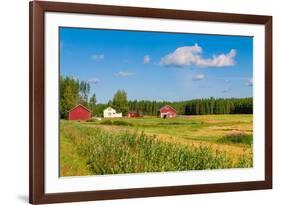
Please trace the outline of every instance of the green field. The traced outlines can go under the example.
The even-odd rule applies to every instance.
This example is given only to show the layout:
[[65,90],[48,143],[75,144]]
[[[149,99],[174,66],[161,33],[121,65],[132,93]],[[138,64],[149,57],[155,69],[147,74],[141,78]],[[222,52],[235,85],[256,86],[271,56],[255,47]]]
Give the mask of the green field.
[[149,172],[194,170],[252,167],[252,115],[236,115],[209,115],[181,116],[171,119],[164,119],[146,116],[141,118],[127,118],[92,120],[89,122],[80,122],[61,120],[60,125],[60,176],[74,176]]

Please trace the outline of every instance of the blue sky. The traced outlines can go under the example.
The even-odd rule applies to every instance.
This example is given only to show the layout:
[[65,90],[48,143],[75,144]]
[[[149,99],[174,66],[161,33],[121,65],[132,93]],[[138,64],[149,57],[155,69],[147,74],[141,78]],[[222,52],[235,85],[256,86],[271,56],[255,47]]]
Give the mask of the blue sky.
[[112,98],[115,92],[119,89],[123,89],[127,92],[129,100],[158,100],[177,101],[213,97],[252,97],[253,47],[253,37],[192,34],[183,34],[171,33],[91,29],[75,28],[60,28],[60,74],[64,76],[70,76],[90,82],[91,88],[91,94],[95,92],[99,103],[105,103]]

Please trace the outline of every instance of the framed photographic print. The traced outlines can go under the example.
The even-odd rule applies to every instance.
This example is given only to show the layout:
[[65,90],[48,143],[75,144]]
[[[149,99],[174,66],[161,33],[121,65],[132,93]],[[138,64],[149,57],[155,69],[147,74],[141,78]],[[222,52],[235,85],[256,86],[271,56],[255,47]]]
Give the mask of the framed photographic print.
[[272,185],[272,16],[248,15],[160,9],[33,1],[30,5],[30,204],[144,197],[264,189],[270,189]]

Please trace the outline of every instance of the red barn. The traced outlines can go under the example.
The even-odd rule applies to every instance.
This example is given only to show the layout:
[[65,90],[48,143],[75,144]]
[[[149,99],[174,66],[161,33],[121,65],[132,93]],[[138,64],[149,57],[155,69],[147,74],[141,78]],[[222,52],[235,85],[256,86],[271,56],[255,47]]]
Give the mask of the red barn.
[[140,116],[138,112],[136,111],[130,111],[128,114],[129,119],[130,118],[139,117]]
[[161,107],[160,110],[160,117],[163,118],[172,118],[176,117],[177,114],[175,109],[172,107],[168,105]]
[[89,109],[84,106],[80,104],[78,104],[78,105],[74,107],[70,110],[68,112],[68,120],[89,120],[91,117],[91,113]]

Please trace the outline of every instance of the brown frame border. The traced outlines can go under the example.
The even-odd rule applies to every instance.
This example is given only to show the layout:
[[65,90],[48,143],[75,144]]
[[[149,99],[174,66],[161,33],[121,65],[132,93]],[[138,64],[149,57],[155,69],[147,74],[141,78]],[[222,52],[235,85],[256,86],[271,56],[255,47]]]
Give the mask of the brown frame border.
[[[30,133],[29,146],[29,202],[33,204],[81,201],[113,199],[144,197],[175,195],[205,193],[235,191],[265,189],[272,189],[272,16],[268,16],[237,14],[208,12],[145,8],[97,5],[89,4],[81,4],[71,3],[34,1],[29,3],[29,17],[30,27],[29,44],[30,48],[29,52],[29,64],[30,68],[29,75],[29,92],[30,90],[29,105],[29,129]],[[219,22],[256,24],[265,25],[265,181],[260,181],[226,183],[197,185],[171,186],[165,187],[159,187],[97,191],[46,194],[44,191],[44,100],[45,96],[44,87],[44,13],[48,11],[87,14],[97,14],[119,16],[160,18],[165,19],[172,19],[193,20]]]

